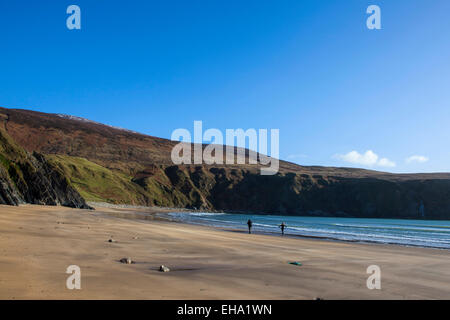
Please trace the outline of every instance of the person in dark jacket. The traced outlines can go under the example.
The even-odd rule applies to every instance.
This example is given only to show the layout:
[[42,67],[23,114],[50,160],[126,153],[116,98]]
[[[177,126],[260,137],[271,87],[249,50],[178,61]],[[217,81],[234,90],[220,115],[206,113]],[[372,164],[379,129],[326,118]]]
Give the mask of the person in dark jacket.
[[251,234],[252,222],[249,218],[249,220],[247,222],[249,234]]
[[281,225],[278,226],[281,228],[282,235],[284,235],[284,231],[286,227],[286,225],[283,221]]

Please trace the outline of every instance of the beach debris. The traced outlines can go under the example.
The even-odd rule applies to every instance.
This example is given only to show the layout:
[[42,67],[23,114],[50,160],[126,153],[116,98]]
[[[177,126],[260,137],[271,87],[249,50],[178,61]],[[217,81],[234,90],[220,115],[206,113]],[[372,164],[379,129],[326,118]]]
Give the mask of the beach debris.
[[295,261],[291,262],[288,262],[289,264],[298,266],[302,266],[302,263]]
[[135,263],[132,259],[128,257],[129,258],[123,258],[119,260],[121,263],[128,264],[133,264]]
[[116,243],[117,241],[111,238],[107,241],[111,243]]
[[134,236],[133,239],[136,240],[140,238],[138,236]]
[[161,265],[159,269],[160,272],[168,272],[171,270],[169,268],[163,265]]

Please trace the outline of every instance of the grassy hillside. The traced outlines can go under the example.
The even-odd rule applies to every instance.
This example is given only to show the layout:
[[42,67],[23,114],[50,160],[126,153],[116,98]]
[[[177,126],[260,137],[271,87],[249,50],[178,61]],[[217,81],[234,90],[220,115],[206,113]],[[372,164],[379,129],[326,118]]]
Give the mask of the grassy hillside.
[[[182,177],[183,174],[179,174],[182,181],[176,185],[172,184],[163,167],[152,167],[147,169],[145,174],[140,178],[132,177],[123,172],[117,170],[109,169],[83,158],[60,155],[48,155],[47,158],[64,176],[68,178],[72,186],[88,201],[92,201],[105,202],[117,204],[130,204],[137,205],[177,207],[200,207],[211,208],[211,206],[202,206],[202,202],[198,200],[201,197],[199,192],[189,180]],[[188,190],[185,195],[184,190]]]
[[147,204],[146,196],[144,196],[145,192],[140,186],[132,182],[131,177],[119,172],[110,170],[83,158],[60,155],[47,155],[49,161],[53,164],[68,178],[70,182],[87,201],[103,201],[115,203]]

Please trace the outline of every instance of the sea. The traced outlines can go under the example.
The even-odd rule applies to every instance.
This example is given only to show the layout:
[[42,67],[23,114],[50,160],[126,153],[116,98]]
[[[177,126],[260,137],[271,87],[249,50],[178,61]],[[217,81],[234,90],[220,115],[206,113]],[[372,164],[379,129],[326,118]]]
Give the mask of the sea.
[[438,248],[443,249],[450,249],[450,221],[389,219],[344,218],[322,217],[311,217],[268,215],[259,215],[220,213],[182,212],[174,212],[167,214],[171,219],[186,223],[208,226],[225,229],[248,231],[247,224],[248,219],[253,221],[252,233],[259,233],[281,235],[281,231],[279,225],[283,222],[287,225],[284,235],[346,241],[375,243]]

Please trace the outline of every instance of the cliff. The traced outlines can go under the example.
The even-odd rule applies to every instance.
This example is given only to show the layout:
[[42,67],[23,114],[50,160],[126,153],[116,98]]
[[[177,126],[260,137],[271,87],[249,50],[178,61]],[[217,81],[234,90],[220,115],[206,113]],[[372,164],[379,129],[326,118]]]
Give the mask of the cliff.
[[0,129],[0,204],[16,205],[23,203],[53,205],[62,205],[77,208],[90,208],[85,201],[80,195],[70,184],[66,177],[47,161],[44,155],[34,152],[31,154],[16,144],[3,129]]

